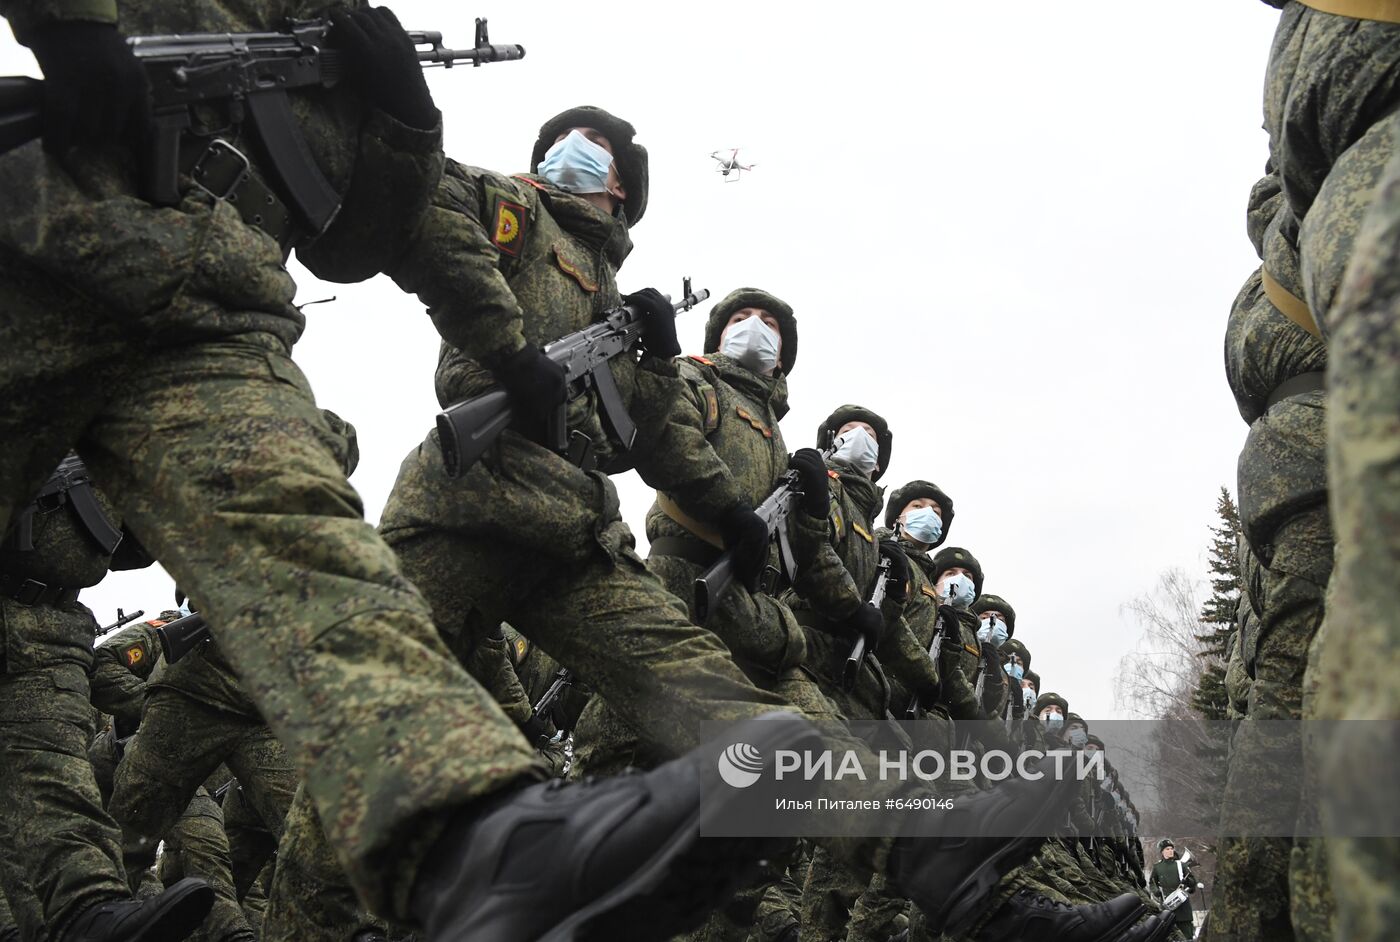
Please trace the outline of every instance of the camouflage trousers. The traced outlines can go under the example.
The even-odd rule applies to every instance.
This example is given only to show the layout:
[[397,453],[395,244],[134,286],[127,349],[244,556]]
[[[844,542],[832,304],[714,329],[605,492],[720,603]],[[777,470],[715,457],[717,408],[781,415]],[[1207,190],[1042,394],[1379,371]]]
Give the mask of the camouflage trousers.
[[95,625],[90,612],[76,601],[63,606],[26,606],[0,599],[0,736],[0,813],[12,852],[0,854],[0,876],[26,938],[43,938],[45,930],[57,933],[84,908],[108,900],[128,897],[117,826],[104,809],[86,750],[94,732],[88,682]]
[[[130,528],[204,611],[249,694],[288,753],[332,829],[331,839],[360,896],[381,911],[405,914],[418,862],[436,837],[448,812],[530,773],[534,754],[490,698],[455,662],[439,640],[423,599],[400,573],[396,559],[364,519],[361,502],[345,478],[333,435],[284,343],[264,333],[174,345],[132,341],[130,330],[52,281],[6,262],[0,267],[0,425],[0,521],[6,518],[66,449],[75,444]],[[73,868],[45,867],[44,874],[75,874]]]
[[[221,808],[199,787],[216,787],[227,782],[230,771],[236,779],[241,797],[250,803],[261,821],[278,835],[296,787],[295,774],[285,750],[261,719],[215,708],[167,686],[148,688],[139,733],[131,740],[115,775],[111,811],[122,827],[153,841],[191,831],[189,861],[182,872],[207,878],[216,892],[216,908],[207,922],[209,940],[231,939],[252,931],[244,917],[232,872],[232,862]],[[209,834],[216,822],[218,834]]]
[[198,931],[190,937],[195,942],[253,942],[256,936],[240,904],[233,879],[229,849],[222,810],[206,788],[200,787],[166,834],[157,872],[162,884],[169,885],[185,877],[199,877],[209,884],[215,895],[215,901],[210,913]]
[[[1310,651],[1323,618],[1324,598],[1333,560],[1332,532],[1325,507],[1290,517],[1274,534],[1268,567],[1262,572],[1262,601],[1255,652],[1255,677],[1250,689],[1246,716],[1239,722],[1232,739],[1223,805],[1226,811],[1260,805],[1294,818],[1304,810],[1297,762],[1286,769],[1268,767],[1279,746],[1271,726],[1259,726],[1256,721],[1301,720]],[[1326,928],[1331,908],[1324,879],[1315,871],[1315,859],[1288,837],[1225,836],[1220,844],[1210,919],[1211,938],[1239,942],[1260,942],[1295,933],[1305,925],[1321,926],[1324,931],[1297,935],[1301,939],[1330,939]],[[1249,834],[1247,820],[1235,820],[1234,833]]]

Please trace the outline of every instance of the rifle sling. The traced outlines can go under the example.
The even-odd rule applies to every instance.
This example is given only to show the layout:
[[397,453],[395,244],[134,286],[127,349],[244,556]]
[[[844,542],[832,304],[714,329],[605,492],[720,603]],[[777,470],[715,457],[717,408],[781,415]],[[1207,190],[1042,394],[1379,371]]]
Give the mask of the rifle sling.
[[216,198],[225,200],[237,210],[245,223],[263,231],[276,241],[285,257],[301,235],[288,208],[273,190],[260,180],[245,155],[231,144],[221,139],[188,138],[182,147],[181,169],[190,176],[195,185]]
[[722,551],[694,537],[662,536],[651,542],[648,556],[666,556],[679,558],[708,569],[722,556]]
[[1321,12],[1356,19],[1361,19],[1392,23],[1400,23],[1400,0],[1300,0],[1301,4]]
[[712,546],[724,550],[724,541],[721,535],[711,527],[696,520],[679,507],[670,497],[661,492],[657,492],[657,503],[661,510],[676,523],[683,527],[697,538]]

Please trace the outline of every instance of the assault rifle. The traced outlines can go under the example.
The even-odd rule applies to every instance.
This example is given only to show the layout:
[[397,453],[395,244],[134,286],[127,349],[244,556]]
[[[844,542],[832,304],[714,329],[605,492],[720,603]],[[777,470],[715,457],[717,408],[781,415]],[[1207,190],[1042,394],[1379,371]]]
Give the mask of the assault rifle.
[[[947,631],[943,609],[940,605],[937,613],[934,635],[927,653],[941,672],[941,654]],[[906,709],[906,717],[910,719],[918,719],[921,706],[919,696],[915,693]]]
[[[282,32],[222,33],[129,37],[128,47],[144,69],[150,89],[145,119],[142,196],[157,205],[174,205],[180,201],[181,141],[193,127],[192,107],[229,101],[235,123],[246,115],[262,148],[268,180],[290,209],[297,223],[312,236],[323,232],[337,213],[341,199],[319,170],[301,134],[287,95],[293,89],[335,86],[347,76],[342,53],[325,45],[332,26],[329,20],[290,21]],[[0,77],[0,154],[41,135],[42,83],[28,77]],[[440,32],[409,31],[407,35],[416,47],[419,63],[449,67],[459,62],[484,63],[524,58],[523,46],[489,44],[486,19],[476,19],[475,47],[463,51],[444,48]],[[248,160],[228,142],[219,142],[246,164]]]
[[[547,423],[544,445],[585,466],[592,449],[587,437],[576,431],[571,437],[566,427],[567,401],[584,394],[590,387],[597,391],[605,424],[625,449],[630,449],[636,435],[636,427],[628,413],[609,366],[609,360],[633,350],[643,333],[642,312],[625,304],[605,314],[603,319],[547,345],[542,352],[563,369],[569,394]],[[507,391],[499,386],[450,406],[437,416],[436,422],[445,470],[450,477],[457,477],[476,462],[515,418]],[[689,277],[683,280],[683,299],[672,306],[677,314],[689,310],[709,297],[709,290],[692,291]]]
[[[776,535],[779,543],[780,557],[789,580],[795,577],[796,565],[785,523],[802,495],[800,474],[794,469],[789,469],[782,475],[777,486],[754,511],[766,525],[770,539]],[[694,582],[695,607],[698,618],[702,625],[707,621],[711,610],[735,576],[733,551],[727,550]],[[823,460],[828,460],[834,453],[834,447],[821,452]]]
[[202,615],[197,611],[185,616],[158,627],[155,630],[167,663],[176,663],[196,647],[213,638]]
[[103,635],[116,630],[136,620],[144,615],[144,610],[139,610],[129,615],[125,614],[121,608],[117,608],[117,619],[109,625],[99,628],[99,635]]
[[[854,687],[867,650],[864,635],[856,639],[843,667],[841,682],[844,690],[851,691]],[[888,555],[882,555],[879,563],[877,580],[868,603],[879,612],[886,598],[888,582],[893,561]]]
[[534,705],[533,710],[533,715],[540,716],[550,709],[562,695],[566,687],[571,686],[574,680],[572,672],[566,668],[561,668],[556,674],[552,684]]

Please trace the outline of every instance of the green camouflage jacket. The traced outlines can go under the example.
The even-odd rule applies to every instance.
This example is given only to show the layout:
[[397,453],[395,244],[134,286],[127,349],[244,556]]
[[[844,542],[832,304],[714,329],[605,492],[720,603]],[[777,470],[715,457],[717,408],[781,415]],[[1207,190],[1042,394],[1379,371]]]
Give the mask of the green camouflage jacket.
[[[270,237],[243,222],[232,206],[192,189],[176,207],[157,207],[133,197],[137,155],[116,148],[68,154],[61,174],[37,145],[19,148],[0,158],[0,174],[31,183],[0,192],[0,244],[86,297],[100,299],[112,315],[170,339],[268,332],[290,347],[300,335],[305,319],[292,303],[295,288]],[[308,150],[328,182],[343,197],[340,210],[325,233],[297,250],[299,260],[317,276],[332,281],[360,281],[384,269],[405,246],[441,174],[441,125],[427,131],[410,128],[366,104],[347,81],[334,88],[292,93],[290,103]],[[0,0],[0,11],[24,43],[38,24],[59,18],[115,22],[124,35],[271,31],[291,20],[322,17],[333,5],[359,7],[364,0],[213,0],[188,4],[165,0]],[[251,157],[253,174],[263,177],[247,126],[222,136]],[[199,118],[213,126],[228,125],[228,105],[216,104]]]

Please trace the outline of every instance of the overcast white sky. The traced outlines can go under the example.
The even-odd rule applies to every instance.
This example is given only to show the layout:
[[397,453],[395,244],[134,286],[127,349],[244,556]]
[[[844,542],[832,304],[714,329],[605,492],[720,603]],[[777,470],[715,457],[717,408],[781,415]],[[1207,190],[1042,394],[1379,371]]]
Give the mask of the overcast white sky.
[[[525,44],[525,61],[429,74],[446,121],[449,156],[509,173],[525,169],[538,125],[567,106],[596,103],[633,122],[651,154],[651,201],[620,279],[624,292],[651,285],[675,295],[685,274],[717,297],[742,284],[767,288],[794,304],[802,335],[784,433],[790,449],[812,444],[816,423],[838,404],[857,401],[886,415],[896,435],[888,486],[928,477],[951,493],[958,511],[949,542],[972,549],[987,570],[986,589],[1009,599],[1043,681],[1089,719],[1116,717],[1112,672],[1140,634],[1119,608],[1173,565],[1202,574],[1217,488],[1233,483],[1244,430],[1223,377],[1222,338],[1231,299],[1257,263],[1244,231],[1244,202],[1267,157],[1259,101],[1276,11],[1250,0],[1139,4],[1114,1],[976,3],[611,3],[599,5],[401,0],[393,5],[408,29],[441,29],[449,46],[471,45],[474,15],[489,15],[493,41]],[[376,520],[401,461],[433,424],[436,336],[420,305],[381,278],[359,286],[321,285],[297,267],[301,301],[339,297],[308,309],[309,327],[295,354],[322,402],[358,425],[363,459],[353,480]],[[83,596],[104,624],[118,605],[155,612],[169,602],[169,581],[155,571],[114,576]],[[632,474],[618,480],[625,512],[640,540],[651,493]],[[757,170],[725,185],[707,154],[736,145]],[[31,57],[8,38],[0,46],[0,73],[35,72]],[[679,334],[687,352],[700,352],[706,308],[683,316]]]

